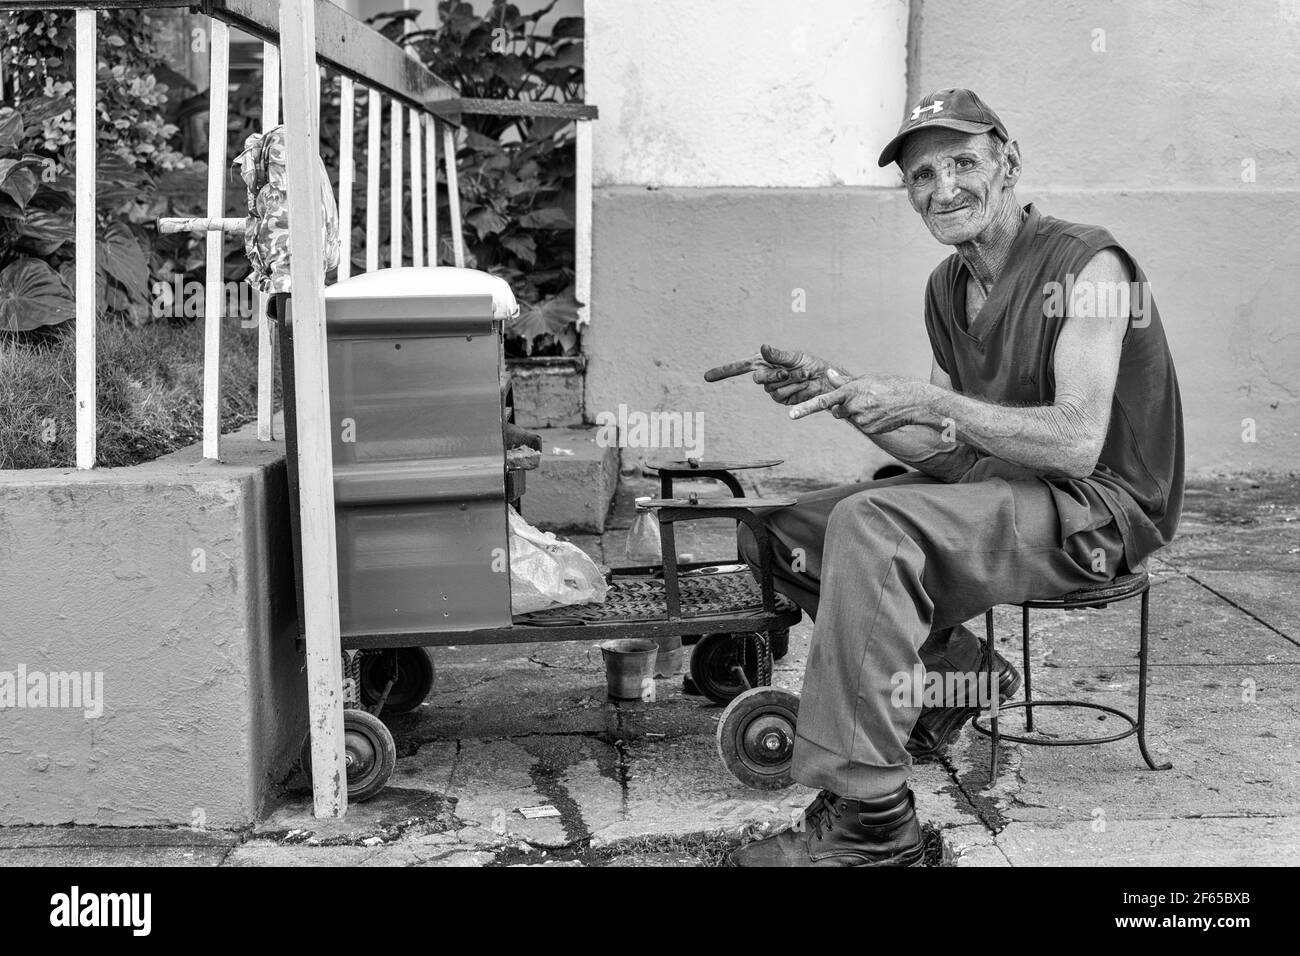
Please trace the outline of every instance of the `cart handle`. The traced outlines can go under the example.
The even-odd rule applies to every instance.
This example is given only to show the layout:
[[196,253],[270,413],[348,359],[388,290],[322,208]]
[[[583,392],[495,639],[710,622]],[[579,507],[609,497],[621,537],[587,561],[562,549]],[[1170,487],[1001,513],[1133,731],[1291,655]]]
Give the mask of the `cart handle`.
[[674,526],[676,522],[708,518],[729,518],[744,523],[755,537],[759,556],[759,582],[764,611],[769,614],[776,614],[770,539],[765,523],[752,509],[782,507],[794,504],[796,500],[789,498],[740,499],[705,499],[703,503],[693,493],[689,499],[652,500],[640,504],[656,511],[658,516],[664,567],[665,595],[669,620],[681,620],[681,603]]

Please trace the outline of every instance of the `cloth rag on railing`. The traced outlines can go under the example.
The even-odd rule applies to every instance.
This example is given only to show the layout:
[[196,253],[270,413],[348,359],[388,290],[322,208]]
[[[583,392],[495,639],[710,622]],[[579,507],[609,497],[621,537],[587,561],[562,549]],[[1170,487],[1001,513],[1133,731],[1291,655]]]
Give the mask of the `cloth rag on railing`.
[[[235,160],[248,191],[249,226],[245,234],[245,248],[252,270],[246,281],[263,293],[290,292],[289,226],[285,136],[284,125],[279,125],[265,132],[252,134],[245,141],[245,148]],[[337,266],[340,258],[338,211],[324,164],[317,156],[323,226],[323,266],[326,271]]]

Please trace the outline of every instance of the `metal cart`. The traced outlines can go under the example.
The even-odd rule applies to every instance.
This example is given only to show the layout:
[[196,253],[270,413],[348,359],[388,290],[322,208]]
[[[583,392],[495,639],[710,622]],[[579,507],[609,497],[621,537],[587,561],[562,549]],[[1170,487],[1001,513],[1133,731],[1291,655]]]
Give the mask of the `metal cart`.
[[[660,522],[663,565],[612,569],[606,602],[511,615],[506,505],[521,502],[527,475],[506,452],[501,428],[511,402],[504,371],[502,330],[516,303],[504,281],[473,270],[429,267],[381,270],[338,282],[325,291],[341,629],[347,703],[344,721],[349,800],[366,800],[382,790],[396,765],[395,741],[380,717],[411,711],[423,702],[436,677],[430,646],[676,637],[693,646],[690,675],[702,695],[728,706],[718,724],[721,759],[744,784],[769,788],[787,786],[798,698],[770,687],[773,659],[785,654],[790,627],[801,619],[800,609],[773,588],[769,534],[755,510],[793,504],[790,498],[746,498],[733,472],[780,462],[657,462],[662,498],[649,502]],[[727,517],[750,527],[762,556],[757,575],[730,557],[719,562],[679,563],[674,539],[678,522]],[[291,520],[300,623],[303,619],[291,297],[282,293],[272,298],[272,314],[279,327]],[[685,478],[720,480],[734,497],[674,497],[674,482]]]

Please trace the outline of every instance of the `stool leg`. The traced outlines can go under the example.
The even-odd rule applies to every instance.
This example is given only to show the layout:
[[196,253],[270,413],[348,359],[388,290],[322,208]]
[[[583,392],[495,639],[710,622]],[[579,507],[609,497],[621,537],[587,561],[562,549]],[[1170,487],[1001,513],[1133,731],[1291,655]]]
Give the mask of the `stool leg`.
[[1024,677],[1024,688],[1026,705],[1025,710],[1026,716],[1025,720],[1027,732],[1033,732],[1032,684],[1029,646],[1030,626],[1029,620],[1030,614],[1029,607],[1022,607],[1022,645]]
[[991,722],[991,736],[990,741],[991,749],[989,787],[995,786],[998,774],[999,744],[1000,734],[999,728],[998,707],[999,698],[994,655],[994,627],[993,610],[991,607],[986,613],[987,666],[989,686],[994,689],[992,695]]
[[1158,765],[1149,753],[1145,736],[1146,702],[1148,653],[1149,589],[1141,594],[1138,715],[1138,738],[1141,755],[1151,770],[1170,770],[1173,764],[1169,762]]

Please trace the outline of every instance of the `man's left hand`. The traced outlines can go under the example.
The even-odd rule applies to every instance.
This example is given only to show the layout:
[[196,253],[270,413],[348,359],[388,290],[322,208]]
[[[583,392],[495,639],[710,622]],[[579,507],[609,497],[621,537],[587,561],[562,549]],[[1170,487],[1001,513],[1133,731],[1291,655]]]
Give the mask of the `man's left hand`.
[[792,407],[789,414],[792,419],[799,419],[828,409],[834,417],[847,420],[865,434],[882,434],[910,424],[923,422],[924,392],[929,386],[922,382],[897,376],[864,375],[852,378],[831,370],[827,375],[835,389]]

